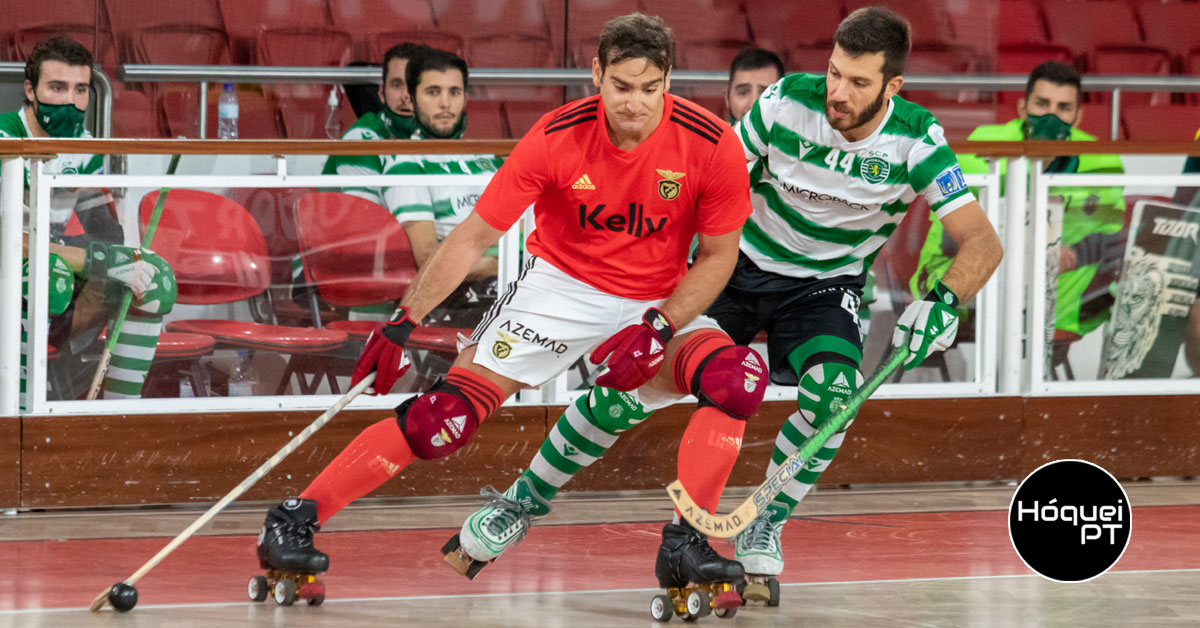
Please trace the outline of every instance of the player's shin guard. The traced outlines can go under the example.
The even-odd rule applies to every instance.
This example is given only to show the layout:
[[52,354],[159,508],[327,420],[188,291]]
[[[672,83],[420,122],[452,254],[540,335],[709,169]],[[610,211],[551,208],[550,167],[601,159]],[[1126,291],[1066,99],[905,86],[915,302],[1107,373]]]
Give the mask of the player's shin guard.
[[633,395],[612,389],[597,386],[571,404],[556,423],[523,476],[541,499],[548,503],[563,485],[579,472],[599,459],[616,441],[619,434],[643,422],[652,413],[643,407]]
[[387,481],[412,461],[414,456],[395,419],[388,418],[369,427],[359,434],[313,481],[301,494],[301,498],[314,500],[317,505],[317,518],[321,525],[354,500],[365,495]]
[[[838,362],[824,362],[811,367],[800,376],[798,398],[799,411],[791,415],[776,438],[776,445],[767,473],[768,477],[775,472],[780,464],[814,434],[833,413],[835,407],[853,395],[864,380],[855,366]],[[843,430],[830,437],[799,474],[789,482],[768,508],[772,524],[785,521],[831,463],[844,439],[851,420]]]
[[[722,492],[738,456],[746,421],[732,418],[716,407],[701,407],[694,413],[682,438],[679,449],[677,465],[678,478],[698,505],[710,512],[715,512]],[[675,521],[679,522],[679,515],[677,511]]]

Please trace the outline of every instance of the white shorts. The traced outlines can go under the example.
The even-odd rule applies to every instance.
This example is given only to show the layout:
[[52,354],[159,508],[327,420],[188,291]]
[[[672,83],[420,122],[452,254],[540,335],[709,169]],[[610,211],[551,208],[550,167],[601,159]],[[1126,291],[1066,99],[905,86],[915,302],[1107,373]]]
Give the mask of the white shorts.
[[[575,279],[540,258],[531,257],[516,282],[511,283],[484,317],[469,339],[460,339],[460,350],[472,345],[479,345],[473,362],[505,377],[536,388],[566,370],[582,357],[586,359],[594,348],[623,328],[641,322],[645,309],[661,305],[666,299],[643,301],[611,295]],[[685,396],[672,391],[646,390],[645,386],[639,390],[642,403],[650,408],[664,406]],[[676,330],[676,336],[703,329],[720,329],[714,320],[702,315]]]

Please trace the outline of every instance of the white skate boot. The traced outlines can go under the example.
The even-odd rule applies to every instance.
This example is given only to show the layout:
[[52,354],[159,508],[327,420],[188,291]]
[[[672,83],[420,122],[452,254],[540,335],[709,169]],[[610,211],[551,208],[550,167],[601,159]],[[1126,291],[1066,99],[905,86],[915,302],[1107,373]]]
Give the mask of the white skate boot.
[[459,534],[455,535],[443,548],[446,562],[472,580],[485,565],[499,557],[503,552],[523,539],[533,521],[549,514],[551,505],[542,499],[534,490],[526,478],[521,477],[502,495],[489,486],[480,493],[486,497],[485,506],[468,517],[464,522]]
[[767,518],[757,518],[736,538],[735,549],[735,557],[743,566],[746,572],[747,584],[741,593],[746,601],[766,601],[768,606],[775,607],[779,605],[780,597],[778,580],[774,577],[781,574],[784,566],[781,545],[781,534],[785,521],[771,523]]

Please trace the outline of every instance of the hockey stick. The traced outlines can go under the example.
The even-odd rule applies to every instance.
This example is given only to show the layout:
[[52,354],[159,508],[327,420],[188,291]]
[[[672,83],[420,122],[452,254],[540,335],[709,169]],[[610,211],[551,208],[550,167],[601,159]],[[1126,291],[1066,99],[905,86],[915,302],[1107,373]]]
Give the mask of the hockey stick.
[[[135,583],[204,525],[245,492],[320,429],[357,396],[374,382],[376,373],[371,373],[339,399],[327,410],[266,461],[177,536],[153,557],[123,582],[131,586]],[[106,603],[111,586],[95,597],[90,606],[92,612],[100,610]]]
[[[87,400],[94,400],[98,395],[102,382],[110,364],[113,350],[118,341],[121,329],[132,303],[132,290],[126,289],[124,293],[110,334],[108,338],[87,396]],[[160,191],[141,243],[141,248],[146,249],[151,244],[170,188],[164,187]],[[167,175],[173,175],[178,165],[181,155],[177,154],[172,156],[167,169]]]
[[858,391],[831,417],[791,455],[780,464],[778,470],[754,491],[747,499],[728,515],[710,514],[693,501],[680,481],[676,480],[667,486],[667,492],[684,519],[696,529],[711,537],[729,538],[737,535],[764,511],[773,498],[781,492],[784,486],[804,468],[807,461],[820,450],[831,436],[841,429],[856,414],[859,407],[904,361],[911,352],[906,344],[893,350]]

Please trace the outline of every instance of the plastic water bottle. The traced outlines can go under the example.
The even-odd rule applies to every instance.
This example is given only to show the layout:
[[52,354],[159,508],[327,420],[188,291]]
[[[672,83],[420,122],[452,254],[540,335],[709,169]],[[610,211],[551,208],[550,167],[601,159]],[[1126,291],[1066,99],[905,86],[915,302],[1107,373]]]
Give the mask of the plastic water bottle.
[[257,375],[248,350],[239,350],[237,358],[230,372],[228,383],[228,396],[254,396],[257,382]]
[[340,139],[342,134],[342,127],[339,109],[339,102],[337,86],[332,86],[327,101],[327,115],[325,125],[325,133],[328,139]]
[[233,84],[224,84],[218,103],[218,139],[238,139],[238,109],[237,96]]

